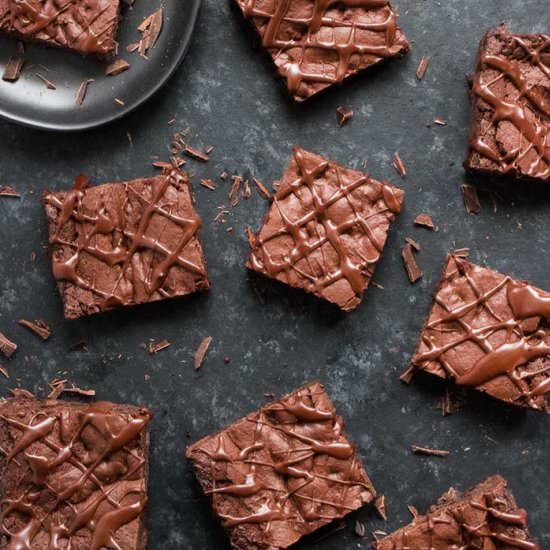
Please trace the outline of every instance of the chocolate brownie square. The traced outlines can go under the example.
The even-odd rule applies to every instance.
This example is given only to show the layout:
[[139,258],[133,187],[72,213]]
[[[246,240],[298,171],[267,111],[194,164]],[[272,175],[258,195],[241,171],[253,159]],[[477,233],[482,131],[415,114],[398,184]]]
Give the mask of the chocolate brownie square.
[[202,439],[188,448],[187,456],[193,463],[197,478],[206,494],[210,497],[214,511],[221,520],[230,537],[232,547],[236,550],[277,550],[287,548],[308,534],[373,500],[375,491],[362,465],[356,450],[344,433],[343,419],[337,414],[322,385],[318,383],[312,383],[249,415],[216,434]]
[[404,55],[411,47],[397,23],[397,16],[388,0],[364,1],[344,0],[340,2],[333,2],[310,0],[236,0],[243,14],[253,25],[259,34],[263,46],[271,56],[291,95],[297,101],[305,100],[322,90],[388,58]]
[[202,247],[197,235],[201,222],[194,208],[188,176],[184,172],[172,171],[159,176],[89,187],[87,178],[79,177],[73,190],[66,192],[46,192],[43,200],[49,224],[50,241],[53,246],[53,271],[63,300],[65,317],[71,319],[118,307],[146,303],[189,294],[209,287]]
[[446,379],[453,380],[456,384],[475,388],[496,398],[518,406],[549,412],[547,396],[550,391],[550,294],[521,281],[469,262],[457,255],[450,255],[430,313],[422,333],[418,348],[412,360],[413,367]]
[[550,35],[537,34],[529,35],[518,35],[510,33],[504,25],[488,32],[481,43],[476,71],[473,79],[471,91],[471,121],[469,154],[465,162],[465,168],[472,173],[546,182],[550,180]]
[[0,401],[0,547],[14,549],[74,548],[79,549],[122,548],[126,550],[145,550],[147,538],[145,519],[148,479],[148,425],[151,415],[145,408],[101,402],[89,404],[65,402],[51,399],[43,400],[27,397],[18,397]]
[[0,30],[26,41],[41,42],[53,46],[71,49],[84,54],[98,54],[103,56],[115,53],[117,46],[116,37],[120,5],[119,0],[0,0]]
[[539,550],[539,545],[534,542],[529,533],[527,525],[527,513],[518,506],[504,479],[497,475],[468,490],[464,496],[451,488],[426,515],[417,516],[413,522],[374,544],[375,550],[448,550],[453,549],[522,550]]
[[320,156],[295,147],[291,161],[277,188],[273,202],[260,231],[252,241],[252,253],[247,264],[248,268],[294,287],[303,289],[335,304],[345,311],[353,310],[359,305],[384,247],[390,226],[401,209],[403,191],[386,183],[378,182],[365,173],[343,167]]

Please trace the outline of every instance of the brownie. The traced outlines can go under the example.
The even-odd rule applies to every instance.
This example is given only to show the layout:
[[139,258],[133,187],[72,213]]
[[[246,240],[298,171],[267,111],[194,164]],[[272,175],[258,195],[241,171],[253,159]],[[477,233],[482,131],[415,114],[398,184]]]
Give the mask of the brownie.
[[471,121],[469,152],[464,168],[473,173],[546,182],[550,180],[550,35],[537,34],[529,35],[512,35],[504,25],[488,32],[481,43],[476,71],[472,81],[471,96]]
[[210,497],[214,511],[221,520],[230,537],[232,548],[236,550],[275,550],[287,548],[304,536],[373,500],[375,491],[354,448],[345,435],[342,417],[338,416],[322,385],[318,383],[311,383],[243,418],[217,434],[205,438],[187,448],[187,456],[192,462],[198,479],[205,493]]
[[412,360],[414,367],[443,378],[450,379],[460,385],[473,387],[496,398],[515,405],[548,412],[547,394],[550,390],[550,294],[521,281],[469,262],[455,255],[450,255],[435,297],[433,308],[424,327],[418,348]]
[[346,168],[296,146],[289,165],[277,187],[273,202],[260,231],[252,241],[252,253],[247,264],[248,268],[294,287],[301,288],[335,304],[345,311],[353,310],[361,302],[363,290],[367,287],[385,244],[389,228],[401,208],[403,193],[400,189],[375,180],[365,173]]
[[84,54],[97,54],[103,56],[115,53],[117,46],[116,37],[120,4],[120,0],[73,0],[69,1],[53,0],[0,0],[0,30],[27,41],[43,42],[47,45],[71,49]]
[[155,301],[189,294],[209,287],[202,247],[197,236],[201,221],[194,209],[188,176],[183,172],[175,170],[155,177],[89,187],[87,178],[79,177],[73,189],[67,192],[45,192],[43,199],[49,225],[50,242],[53,246],[53,271],[63,300],[65,317],[71,319],[118,307]]
[[236,0],[246,19],[250,20],[260,35],[262,45],[270,54],[292,97],[297,101],[305,100],[322,90],[386,59],[404,54],[411,48],[397,23],[397,16],[388,0],[363,1],[345,0],[334,2],[311,0]]
[[30,397],[17,397],[0,401],[0,544],[0,548],[27,549],[66,548],[79,549],[122,548],[126,550],[145,550],[147,537],[145,514],[148,480],[148,423],[152,415],[145,408],[102,402],[89,404],[37,399]]
[[435,550],[466,549],[507,550],[539,550],[539,546],[531,539],[527,526],[527,513],[517,505],[504,479],[497,475],[489,478],[478,485],[468,490],[464,496],[451,488],[426,515],[416,517],[413,522],[374,544],[375,550]]

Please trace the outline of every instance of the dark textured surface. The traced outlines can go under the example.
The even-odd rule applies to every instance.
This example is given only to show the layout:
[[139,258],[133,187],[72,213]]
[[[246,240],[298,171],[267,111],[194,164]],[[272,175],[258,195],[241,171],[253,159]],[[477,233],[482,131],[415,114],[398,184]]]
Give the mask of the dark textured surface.
[[[409,0],[399,1],[400,23],[413,43],[412,53],[297,107],[288,100],[274,77],[271,62],[252,47],[253,38],[239,14],[224,3],[206,1],[189,55],[175,78],[152,102],[125,120],[102,130],[76,135],[49,135],[0,122],[0,184],[14,184],[23,194],[22,200],[0,199],[0,330],[17,341],[20,348],[8,364],[13,380],[0,380],[2,388],[12,387],[20,377],[22,385],[38,392],[59,372],[79,385],[96,387],[99,398],[148,405],[157,414],[152,422],[151,549],[226,549],[226,539],[194,481],[190,466],[183,457],[188,429],[194,441],[266,403],[265,392],[287,392],[312,379],[320,379],[346,421],[348,436],[356,442],[378,492],[386,494],[389,520],[384,524],[369,507],[351,515],[346,528],[318,541],[301,543],[297,548],[327,550],[369,547],[351,531],[355,518],[365,522],[368,530],[383,528],[393,530],[411,519],[405,504],[413,504],[423,511],[453,484],[462,490],[496,471],[507,478],[519,504],[529,509],[531,530],[544,549],[550,545],[549,500],[541,485],[549,474],[550,420],[546,415],[516,411],[472,394],[466,407],[452,417],[443,418],[435,405],[443,386],[422,377],[409,389],[397,380],[412,355],[448,250],[458,246],[471,246],[473,260],[548,289],[549,260],[545,251],[550,247],[550,190],[519,184],[495,190],[496,212],[488,195],[482,195],[483,211],[479,216],[467,216],[461,203],[462,162],[467,148],[468,101],[464,75],[473,69],[478,42],[487,28],[505,20],[514,32],[545,32],[545,0],[497,2]],[[355,168],[367,157],[373,177],[387,178],[406,190],[404,211],[397,220],[374,278],[385,290],[372,286],[356,312],[343,315],[300,292],[269,284],[261,305],[243,267],[248,251],[244,228],[249,223],[257,230],[268,205],[257,196],[240,204],[228,218],[234,232],[212,222],[219,204],[227,203],[227,182],[216,193],[195,185],[198,213],[204,218],[203,240],[213,287],[208,294],[65,323],[45,250],[46,224],[38,198],[44,189],[64,190],[81,171],[97,182],[128,179],[153,173],[149,156],[165,152],[173,128],[166,124],[175,114],[181,126],[190,126],[193,145],[215,144],[210,164],[188,163],[202,177],[215,177],[223,170],[255,174],[266,184],[281,176],[294,143]],[[406,235],[424,245],[419,257],[426,276],[411,288],[401,261],[400,248]],[[46,319],[55,332],[46,344],[14,323],[20,317]],[[451,456],[441,459],[410,455],[410,443],[450,449]],[[202,370],[194,373],[192,355],[205,335],[214,337]],[[149,338],[168,338],[174,345],[152,357],[139,345]],[[355,110],[355,118],[342,130],[336,126],[335,107],[349,103]],[[420,211],[432,214],[439,228],[437,234],[411,224]],[[426,76],[420,84],[413,75],[421,55],[432,55]],[[390,164],[394,152],[398,150],[409,172],[401,181]],[[65,352],[69,345],[83,337],[89,340],[89,351]],[[428,126],[435,117],[446,117],[449,126]],[[133,147],[126,139],[127,130],[134,135]]]

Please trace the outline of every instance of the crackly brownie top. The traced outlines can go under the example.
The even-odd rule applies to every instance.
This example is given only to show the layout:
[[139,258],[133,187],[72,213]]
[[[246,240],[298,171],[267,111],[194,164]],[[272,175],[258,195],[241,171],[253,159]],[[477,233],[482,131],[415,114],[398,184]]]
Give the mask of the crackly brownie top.
[[397,17],[388,0],[236,0],[246,18],[251,19],[260,35],[264,47],[270,52],[294,99],[301,101],[356,72],[382,60],[408,51],[409,45],[397,22]]
[[384,246],[390,225],[401,208],[403,193],[400,189],[377,181],[364,173],[346,168],[299,148],[294,148],[291,162],[277,188],[273,203],[261,229],[254,241],[248,267],[265,275],[296,287],[302,288],[336,304],[344,310],[354,309],[360,303],[363,291],[368,284]]
[[450,256],[443,278],[435,298],[435,303],[423,331],[418,349],[412,361],[415,366],[439,376],[452,378],[458,384],[472,386],[502,400],[518,405],[539,410],[548,410],[546,394],[550,391],[550,294],[523,282],[469,262],[456,256]]
[[15,33],[27,40],[47,42],[52,45],[73,49],[83,53],[96,53],[102,55],[112,53],[116,48],[115,34],[118,23],[119,0],[0,0],[0,30],[11,33]]
[[25,398],[15,398],[0,402],[0,546],[12,549],[48,549],[87,548],[93,550],[107,548],[141,549],[140,540],[145,535],[139,518],[147,502],[147,481],[146,477],[147,443],[146,429],[151,415],[146,409],[103,402],[87,404]]
[[50,240],[53,245],[53,273],[59,284],[64,300],[66,317],[73,317],[119,306],[137,304],[186,294],[209,286],[201,244],[196,235],[202,223],[193,206],[187,173],[175,171],[168,174],[126,182],[87,187],[88,179],[80,177],[72,191],[47,193],[43,197],[50,228]]
[[206,493],[211,497],[214,509],[229,532],[233,548],[243,550],[251,548],[275,550],[286,548],[307,534],[372,500],[375,492],[354,448],[344,434],[342,418],[337,415],[321,384],[313,383],[294,392],[233,424],[223,431],[197,442],[188,449],[187,455],[193,461],[198,479]]
[[465,167],[535,179],[550,180],[550,35],[537,34],[531,35],[516,35],[509,33],[505,27],[499,27],[486,35],[481,45],[477,70],[472,83],[473,112],[470,145],[471,151]]
[[503,478],[499,476],[493,476],[468,491],[463,497],[456,491],[452,489],[441,498],[438,505],[433,507],[428,514],[416,517],[412,523],[397,531],[374,545],[377,550],[539,550],[539,546],[531,539],[527,526],[527,513],[517,505]]

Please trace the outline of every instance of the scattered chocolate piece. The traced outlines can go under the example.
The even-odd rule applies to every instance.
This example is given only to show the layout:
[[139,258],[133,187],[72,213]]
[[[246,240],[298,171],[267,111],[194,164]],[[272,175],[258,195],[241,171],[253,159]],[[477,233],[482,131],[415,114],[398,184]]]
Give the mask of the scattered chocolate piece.
[[44,82],[44,83],[48,89],[52,90],[56,90],[56,86],[48,79],[43,75],[40,73],[35,73],[35,76]]
[[435,119],[434,120],[434,124],[442,126],[446,126],[447,125],[447,121],[444,119],[440,117],[439,117]]
[[223,205],[218,207],[218,212],[214,219],[214,223],[224,224],[227,222],[226,215],[229,214],[229,211],[225,209],[225,205],[224,207]]
[[4,365],[0,363],[0,372],[4,377],[9,379],[9,373],[7,369]]
[[20,198],[21,196],[16,190],[9,186],[0,186],[0,197],[5,197]]
[[25,389],[21,388],[11,388],[13,389],[9,389],[9,391],[13,397],[20,398],[18,397],[34,399],[35,396],[29,391]]
[[438,402],[437,406],[442,412],[443,416],[447,416],[456,413],[466,402],[466,396],[464,390],[461,391],[461,388],[453,388],[453,390],[446,388],[445,394]]
[[[197,478],[211,502],[214,512],[220,519],[229,536],[233,550],[248,550],[252,548],[287,549],[303,537],[334,521],[340,520],[349,513],[374,499],[375,492],[354,446],[345,434],[343,420],[338,414],[321,384],[312,383],[291,393],[232,424],[228,427],[189,446],[186,454],[193,464]],[[278,528],[271,527],[275,521]]]
[[155,161],[151,163],[153,167],[158,168],[165,171],[168,171],[172,169],[172,163],[167,162],[163,161]]
[[213,180],[209,179],[201,179],[200,182],[201,185],[211,190],[215,190],[217,187],[216,183]]
[[209,155],[214,151],[214,146],[212,145],[207,145],[205,148],[205,152],[208,156]]
[[246,234],[248,243],[251,248],[254,248],[256,241],[256,237],[250,226],[246,226]]
[[2,80],[9,82],[16,82],[19,78],[21,74],[24,63],[24,59],[20,58],[21,57],[11,56],[7,64],[3,73]]
[[354,114],[353,110],[351,108],[343,106],[339,106],[336,110],[337,123],[340,128],[344,126],[353,118]]
[[138,30],[142,33],[142,37],[137,48],[141,56],[146,57],[147,53],[155,46],[160,35],[163,26],[164,12],[162,7],[148,17],[139,25]]
[[416,519],[419,515],[417,508],[411,505],[408,505],[407,507],[413,519]]
[[394,154],[393,161],[393,166],[397,173],[403,178],[405,177],[407,173],[406,168],[401,158],[397,152]]
[[69,351],[75,351],[83,349],[87,349],[89,343],[85,340],[80,340],[68,346]]
[[420,60],[416,70],[416,76],[419,81],[421,81],[424,77],[426,73],[429,63],[429,57],[425,56],[423,56]]
[[387,511],[385,501],[385,495],[381,495],[375,499],[375,508],[382,520],[386,521],[387,519]]
[[186,144],[185,145],[183,149],[183,153],[192,158],[203,162],[207,162],[210,160],[209,156],[205,153]]
[[363,539],[366,535],[366,531],[365,527],[363,523],[357,520],[354,525],[354,531],[357,536]]
[[335,304],[345,311],[351,311],[360,304],[364,290],[368,287],[373,272],[383,250],[390,227],[401,208],[403,192],[398,188],[371,178],[368,174],[347,168],[295,146],[291,161],[285,172],[256,239],[247,267],[265,276],[306,291]]
[[165,349],[172,345],[171,344],[168,340],[164,339],[164,340],[157,342],[153,340],[151,340],[147,346],[147,351],[151,354],[156,354]]
[[462,184],[461,187],[463,194],[464,203],[466,210],[469,214],[478,214],[481,210],[481,206],[477,192],[477,190],[475,186],[467,184]]
[[125,60],[120,58],[115,60],[106,67],[105,72],[106,76],[116,76],[124,72],[130,68],[130,64]]
[[242,191],[242,195],[245,199],[249,199],[252,193],[249,181],[248,179],[243,182]]
[[417,225],[425,227],[430,229],[435,230],[435,225],[431,217],[427,214],[421,213],[422,214],[418,214],[414,220],[414,224]]
[[71,386],[73,387],[63,387],[61,394],[62,393],[68,393],[75,394],[88,397],[93,397],[96,395],[96,391],[92,389],[85,389],[79,388],[73,385]]
[[406,243],[410,244],[414,251],[419,252],[422,250],[421,245],[416,241],[409,237],[406,237],[405,239]]
[[82,81],[77,92],[75,100],[75,104],[79,107],[84,103],[88,89],[89,85],[93,82],[94,82],[94,79],[87,79]]
[[548,397],[550,393],[550,347],[547,342],[550,335],[550,294],[524,282],[472,263],[455,255],[450,255],[434,300],[434,305],[424,326],[419,345],[411,361],[417,369],[454,382],[459,386],[474,388],[500,400],[521,407],[550,412]]
[[398,530],[386,538],[374,542],[374,550],[394,550],[406,548],[413,550],[448,550],[452,548],[475,548],[491,550],[508,549],[540,550],[539,545],[534,542],[530,535],[527,525],[527,512],[518,507],[504,479],[499,476],[493,476],[469,490],[462,496],[456,491],[450,491],[441,497],[436,505],[431,507],[426,515],[421,516],[416,513],[412,523]]
[[415,445],[411,445],[411,451],[415,454],[420,454],[432,456],[442,457],[446,457],[450,455],[450,451],[438,449],[429,448],[421,446]]
[[237,206],[240,200],[240,192],[241,186],[243,182],[243,177],[236,175],[232,177],[232,185],[229,192],[228,196],[230,203],[233,207]]
[[119,106],[124,107],[126,105],[124,101],[119,98],[116,98],[115,96],[114,100]]
[[453,255],[458,257],[461,258],[465,258],[469,257],[470,253],[470,249],[465,247],[466,248],[455,249],[452,253]]
[[423,272],[418,265],[413,251],[414,249],[410,242],[407,242],[404,246],[402,250],[402,256],[405,268],[407,272],[410,282],[414,283],[423,276]]
[[126,50],[128,53],[132,53],[136,52],[139,48],[140,47],[140,43],[138,41],[137,43],[133,43],[129,44],[126,48]]
[[8,359],[12,356],[17,349],[17,345],[12,341],[7,338],[4,334],[0,333],[0,350]]
[[203,340],[199,346],[195,354],[194,361],[194,369],[199,370],[202,366],[207,352],[210,345],[212,341],[212,337],[207,335]]
[[45,341],[49,339],[52,333],[51,329],[49,327],[43,320],[39,320],[31,321],[22,319],[18,321],[18,324],[28,329],[33,332]]
[[258,179],[254,178],[252,178],[253,182],[258,190],[259,194],[264,198],[267,200],[271,200],[271,194],[268,190]]

